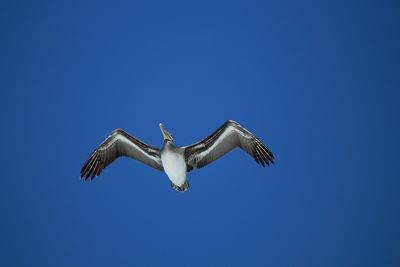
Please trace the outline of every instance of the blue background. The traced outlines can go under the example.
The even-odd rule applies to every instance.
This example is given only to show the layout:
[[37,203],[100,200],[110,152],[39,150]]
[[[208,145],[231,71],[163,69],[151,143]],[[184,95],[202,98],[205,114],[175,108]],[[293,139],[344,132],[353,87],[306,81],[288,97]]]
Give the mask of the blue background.
[[[0,7],[1,40],[0,44],[1,152],[0,207],[0,266],[400,266],[399,87],[399,8],[395,1],[355,1],[171,2],[36,1],[2,1]],[[80,168],[91,152],[114,128],[122,128],[143,141],[157,147],[163,146],[158,123],[162,121],[174,136],[176,145],[188,145],[205,137],[228,119],[234,119],[257,135],[276,154],[276,165],[263,169],[244,153],[236,150],[208,167],[189,173],[191,188],[186,194],[173,191],[165,174],[128,159],[120,159],[110,166],[94,182],[85,182],[79,179]]]

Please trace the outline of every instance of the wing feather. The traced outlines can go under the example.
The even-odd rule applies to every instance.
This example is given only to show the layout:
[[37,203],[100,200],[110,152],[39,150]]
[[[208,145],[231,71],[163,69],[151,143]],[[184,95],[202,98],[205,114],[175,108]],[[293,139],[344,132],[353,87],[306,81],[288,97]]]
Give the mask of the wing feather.
[[123,156],[132,158],[158,170],[163,171],[163,167],[161,161],[159,149],[154,148],[146,144],[134,137],[130,135],[121,129],[116,129],[111,133],[99,147],[95,149],[83,166],[81,170],[81,178],[90,179],[92,180],[101,173],[103,169],[113,162],[116,158]]
[[235,148],[239,147],[255,159],[256,162],[264,167],[266,165],[270,166],[270,163],[274,163],[274,157],[270,150],[255,136],[249,131],[234,121],[228,120],[208,137],[197,143],[190,146],[185,147],[184,155],[188,166],[188,171],[194,168],[201,168],[218,159]]

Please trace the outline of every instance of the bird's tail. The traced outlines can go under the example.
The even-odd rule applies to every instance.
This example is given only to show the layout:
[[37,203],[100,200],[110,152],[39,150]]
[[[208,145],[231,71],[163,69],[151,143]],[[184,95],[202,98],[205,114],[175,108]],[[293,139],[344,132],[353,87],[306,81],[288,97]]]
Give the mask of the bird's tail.
[[177,191],[182,192],[186,191],[189,187],[189,184],[187,180],[180,186],[176,185],[171,182],[171,187]]

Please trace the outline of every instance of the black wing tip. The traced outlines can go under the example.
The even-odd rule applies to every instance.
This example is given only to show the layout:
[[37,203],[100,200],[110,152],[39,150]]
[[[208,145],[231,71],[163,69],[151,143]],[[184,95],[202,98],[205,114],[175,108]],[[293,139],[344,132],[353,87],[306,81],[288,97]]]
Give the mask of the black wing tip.
[[268,148],[266,148],[257,138],[254,144],[254,150],[253,154],[258,164],[261,164],[264,168],[266,164],[267,165],[270,166],[270,164],[274,164],[274,157]]
[[100,158],[98,156],[97,150],[95,150],[83,166],[80,172],[80,178],[86,181],[90,178],[91,181],[97,176],[101,173],[103,163],[102,165]]
[[271,162],[274,163],[274,161],[275,157],[269,149],[265,147],[267,149],[268,153],[268,154],[270,157]]

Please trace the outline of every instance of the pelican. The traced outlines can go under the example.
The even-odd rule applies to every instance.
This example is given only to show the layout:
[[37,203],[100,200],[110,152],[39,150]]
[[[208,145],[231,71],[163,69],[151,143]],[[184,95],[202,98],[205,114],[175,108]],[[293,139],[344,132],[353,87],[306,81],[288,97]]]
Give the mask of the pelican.
[[173,138],[162,123],[159,124],[163,137],[164,144],[161,150],[150,146],[144,143],[121,129],[114,130],[93,152],[83,166],[80,173],[82,178],[92,180],[101,173],[103,169],[113,162],[117,158],[123,156],[132,158],[160,171],[164,171],[167,175],[171,183],[171,187],[177,191],[184,192],[189,188],[189,184],[186,178],[188,172],[196,168],[201,168],[218,159],[235,148],[240,148],[256,160],[256,162],[264,167],[274,162],[274,157],[270,150],[253,134],[233,120],[228,120],[214,132],[209,136],[201,141],[191,145],[182,147],[178,147],[173,144]]

